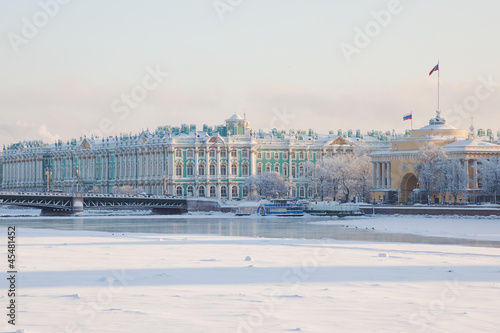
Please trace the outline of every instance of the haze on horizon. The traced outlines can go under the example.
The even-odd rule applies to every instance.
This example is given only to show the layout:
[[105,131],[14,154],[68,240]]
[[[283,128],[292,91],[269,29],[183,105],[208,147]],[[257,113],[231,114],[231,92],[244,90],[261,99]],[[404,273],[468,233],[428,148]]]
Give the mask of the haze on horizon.
[[[2,39],[0,46],[3,62],[0,84],[0,105],[3,117],[0,123],[0,144],[6,145],[23,140],[41,139],[48,144],[59,138],[65,141],[92,133],[110,135],[153,129],[161,125],[201,124],[218,125],[235,113],[246,113],[252,128],[313,129],[320,133],[341,129],[377,130],[403,132],[411,123],[402,121],[403,115],[412,111],[414,129],[426,125],[437,109],[437,72],[429,77],[428,72],[440,61],[440,109],[451,125],[467,129],[473,116],[476,128],[500,130],[500,68],[498,64],[500,45],[496,40],[500,27],[500,1],[483,0],[473,4],[466,0],[436,2],[403,0],[354,2],[321,0],[310,1],[260,0],[126,1],[30,0],[19,2],[0,2],[0,12]],[[136,93],[137,99],[125,100]]]

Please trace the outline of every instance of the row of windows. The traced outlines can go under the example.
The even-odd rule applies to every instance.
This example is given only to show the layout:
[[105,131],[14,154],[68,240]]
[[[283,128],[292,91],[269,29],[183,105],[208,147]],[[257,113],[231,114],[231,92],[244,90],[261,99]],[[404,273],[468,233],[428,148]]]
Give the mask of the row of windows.
[[[222,185],[220,188],[221,196],[226,197],[228,193],[227,185]],[[239,190],[237,186],[231,186],[231,195],[234,197],[238,197]],[[216,186],[209,186],[209,191],[210,197],[216,197]],[[203,197],[206,195],[205,190],[205,186],[200,186],[198,189],[198,196]],[[191,196],[195,195],[193,186],[189,185],[187,188],[187,195]],[[184,191],[181,186],[177,186],[176,191],[177,196],[184,196]],[[247,186],[242,187],[242,196],[248,196],[249,190]]]
[[[207,151],[209,152],[208,153],[209,157],[214,158],[216,157],[216,150],[212,148]],[[194,158],[194,150],[192,149],[188,149],[186,154],[188,159],[189,158]],[[248,158],[250,152],[246,149],[242,149],[242,158]],[[227,156],[227,150],[221,148],[220,153],[220,157],[222,158],[226,158]],[[183,158],[182,157],[182,150],[180,149],[176,149],[175,152],[175,157]],[[201,149],[200,149],[198,153],[199,158],[204,158],[205,156],[205,150]],[[230,151],[230,153],[231,157],[237,157],[237,151],[238,150],[234,149]]]
[[[189,163],[186,167],[186,176],[194,176],[194,165]],[[242,176],[249,176],[249,165],[244,162],[241,167]],[[176,170],[175,172],[176,176],[182,176],[183,172],[183,166],[181,162],[176,165]],[[216,176],[216,164],[210,164],[209,169],[209,176]],[[206,169],[204,164],[200,164],[198,167],[198,175],[205,176]],[[238,164],[232,164],[230,170],[232,175],[238,176]],[[225,163],[220,166],[220,175],[227,176],[227,167]]]
[[[265,159],[270,160],[272,156],[275,160],[279,160],[279,156],[280,152],[269,152],[270,151],[263,153],[264,152],[258,152],[257,155],[257,159],[262,159],[265,153]],[[316,154],[315,152],[309,151],[307,154],[307,158],[311,160],[315,158]],[[298,155],[301,160],[305,159],[305,151],[300,151]],[[282,156],[283,160],[287,160],[288,158],[288,152],[282,152]],[[291,152],[290,154],[290,158],[292,159],[296,159],[296,155],[297,156],[295,152]]]
[[[291,177],[296,179],[297,175],[297,169],[298,171],[298,177],[304,177],[306,173],[306,169],[303,165],[299,165],[298,170],[296,165],[292,163],[291,172]],[[265,172],[273,172],[280,173],[280,166],[277,162],[274,166],[269,163],[268,162],[265,166]],[[284,177],[288,177],[288,164],[284,162],[283,167],[283,175]],[[258,163],[257,168],[257,174],[259,175],[263,173],[264,169],[262,163]],[[314,176],[313,175],[313,170],[311,167],[308,171],[307,169],[307,175],[310,177]]]

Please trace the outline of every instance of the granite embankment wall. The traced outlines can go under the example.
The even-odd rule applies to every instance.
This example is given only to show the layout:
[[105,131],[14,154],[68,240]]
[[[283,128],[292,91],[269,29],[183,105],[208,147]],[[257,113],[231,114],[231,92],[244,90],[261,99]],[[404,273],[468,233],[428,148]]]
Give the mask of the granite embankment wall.
[[500,208],[495,207],[475,206],[401,206],[379,205],[373,206],[363,206],[360,208],[363,213],[369,215],[374,213],[377,214],[383,214],[392,215],[396,214],[409,215],[455,215],[478,216],[500,215]]

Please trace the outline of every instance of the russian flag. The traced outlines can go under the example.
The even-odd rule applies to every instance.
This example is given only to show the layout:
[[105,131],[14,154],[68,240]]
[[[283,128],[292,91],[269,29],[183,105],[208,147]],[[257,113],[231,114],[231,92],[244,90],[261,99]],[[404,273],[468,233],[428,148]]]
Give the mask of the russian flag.
[[439,63],[429,72],[429,77],[434,71],[438,71],[439,69]]
[[411,120],[412,118],[412,114],[410,114],[412,113],[408,114],[404,116],[403,117],[403,121],[407,120]]

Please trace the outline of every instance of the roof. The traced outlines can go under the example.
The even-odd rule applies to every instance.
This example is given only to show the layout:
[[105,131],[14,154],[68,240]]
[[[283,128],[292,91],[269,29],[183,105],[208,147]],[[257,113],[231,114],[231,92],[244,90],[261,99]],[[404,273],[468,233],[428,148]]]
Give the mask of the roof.
[[237,121],[244,120],[244,118],[235,113],[233,116],[228,119],[225,120],[227,121]]

